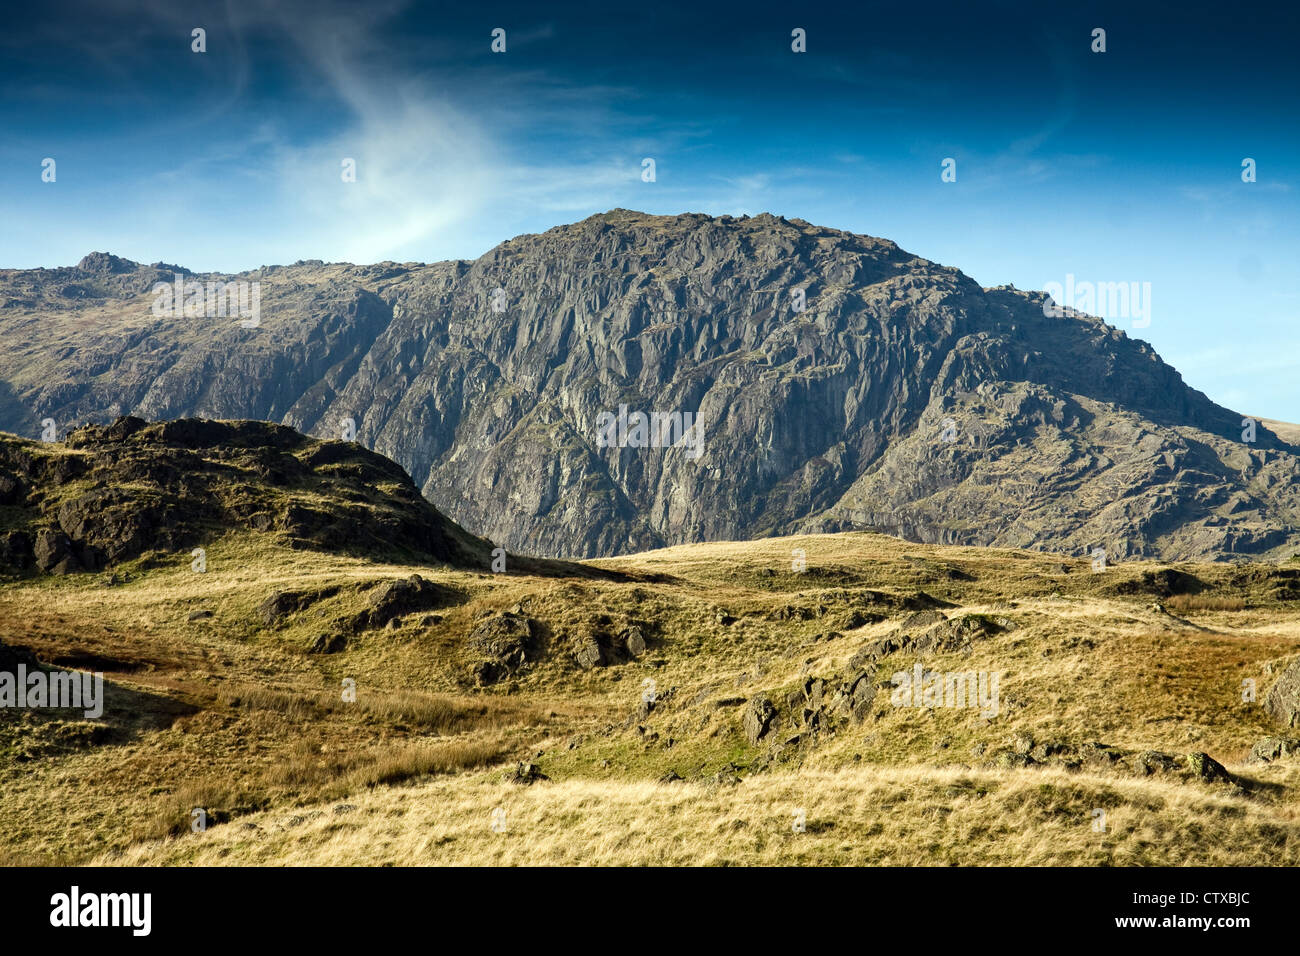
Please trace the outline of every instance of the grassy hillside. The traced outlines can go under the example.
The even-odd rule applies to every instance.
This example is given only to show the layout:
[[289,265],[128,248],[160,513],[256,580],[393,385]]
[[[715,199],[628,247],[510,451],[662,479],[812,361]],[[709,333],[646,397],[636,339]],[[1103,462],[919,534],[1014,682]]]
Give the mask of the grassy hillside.
[[[273,535],[247,531],[207,543],[207,573],[191,571],[189,557],[149,555],[104,573],[29,577],[0,585],[0,643],[33,651],[47,665],[104,671],[108,705],[99,721],[67,712],[0,710],[0,842],[7,862],[188,863],[489,863],[1300,864],[1300,759],[1248,760],[1256,740],[1286,734],[1260,703],[1300,648],[1300,566],[1123,564],[1095,574],[1086,560],[1004,550],[927,547],[867,533],[686,546],[587,564],[584,577],[402,566],[291,548]],[[926,671],[1000,673],[997,715],[975,708],[895,706],[891,680],[921,661]],[[191,833],[192,809],[206,810],[207,832]],[[1258,700],[1242,701],[1245,678],[1257,682]],[[768,719],[756,737],[754,712]]]

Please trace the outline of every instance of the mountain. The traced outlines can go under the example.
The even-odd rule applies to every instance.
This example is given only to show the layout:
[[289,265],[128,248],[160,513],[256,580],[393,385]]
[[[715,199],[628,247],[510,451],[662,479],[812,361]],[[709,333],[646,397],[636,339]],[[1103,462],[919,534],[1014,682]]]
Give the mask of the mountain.
[[[148,267],[98,252],[72,268],[0,272],[0,428],[28,436],[118,417],[267,419],[322,437],[349,436],[398,462],[451,520],[514,551],[572,557],[610,556],[665,545],[799,533],[876,530],[927,543],[991,545],[1172,560],[1287,557],[1300,548],[1300,450],[1263,423],[1243,442],[1243,417],[1190,388],[1148,345],[1086,314],[1047,315],[1045,294],[981,286],[961,272],[911,255],[891,242],[777,217],[652,216],[622,209],[504,242],[475,261],[357,266],[306,261],[230,276],[196,275],[161,262]],[[217,282],[246,282],[245,315],[159,315],[156,286],[200,282],[210,305]],[[682,426],[680,433],[646,436],[637,413]]]

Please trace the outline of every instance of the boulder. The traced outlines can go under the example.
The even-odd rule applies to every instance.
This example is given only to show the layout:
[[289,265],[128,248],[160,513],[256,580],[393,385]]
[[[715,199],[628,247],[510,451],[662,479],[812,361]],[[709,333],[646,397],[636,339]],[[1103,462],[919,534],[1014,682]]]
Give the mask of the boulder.
[[382,627],[395,618],[411,613],[428,611],[449,606],[457,602],[460,596],[457,592],[429,581],[417,574],[406,578],[386,581],[374,589],[369,598],[369,609],[360,616],[358,621],[363,627],[376,628]]
[[803,690],[804,696],[809,708],[816,710],[822,706],[822,699],[825,689],[825,681],[820,678],[810,678],[805,682]]
[[69,555],[61,560],[50,569],[50,573],[56,575],[66,575],[76,573],[83,570],[74,555]]
[[538,766],[530,762],[519,762],[512,771],[507,772],[504,778],[506,782],[522,785],[530,785],[536,782],[548,780],[547,776],[541,772]]
[[469,647],[483,659],[475,668],[475,676],[481,683],[492,683],[521,669],[531,658],[535,650],[538,625],[530,618],[510,612],[499,612],[490,615],[479,623],[471,632],[468,639]]
[[757,744],[769,731],[776,714],[776,708],[767,697],[756,697],[751,700],[743,715],[742,727],[749,744]]
[[908,644],[905,637],[903,650],[920,654],[943,653],[967,648],[973,641],[984,639],[1013,627],[1010,621],[1000,618],[991,618],[981,614],[971,614],[940,621]]
[[1300,754],[1300,738],[1292,738],[1276,736],[1270,736],[1257,741],[1252,747],[1250,754],[1247,763],[1266,763]]
[[312,640],[308,647],[307,654],[333,654],[345,650],[347,646],[347,637],[340,634],[320,634]]
[[877,692],[877,688],[870,674],[864,672],[855,678],[852,683],[849,695],[849,705],[852,718],[855,722],[862,722],[870,712],[871,707]]
[[576,653],[575,658],[579,666],[584,669],[591,669],[601,666],[604,662],[604,656],[603,651],[598,642],[594,640],[588,640],[582,644]]
[[630,657],[636,658],[645,652],[647,645],[644,635],[640,627],[632,626],[625,630],[621,636],[624,649]]
[[984,766],[1001,770],[1025,768],[1030,766],[1034,762],[1028,753],[1018,753],[1010,751],[1001,751],[996,754],[992,761],[987,762]]
[[37,532],[33,548],[36,565],[42,570],[62,574],[76,569],[76,561],[72,553],[72,542],[61,530],[45,529]]
[[258,606],[257,612],[262,621],[268,626],[274,625],[287,615],[304,609],[316,600],[314,592],[284,590],[274,592]]
[[1179,761],[1175,756],[1163,752],[1147,750],[1135,755],[1132,762],[1134,771],[1140,775],[1147,776],[1156,773],[1165,773],[1179,769]]
[[1206,782],[1233,781],[1233,777],[1222,765],[1203,752],[1197,752],[1186,755],[1185,759],[1188,767],[1194,777]]
[[1263,702],[1265,708],[1272,718],[1284,727],[1291,728],[1300,726],[1300,657],[1287,667],[1273,684]]
[[947,619],[941,612],[933,609],[915,611],[907,617],[900,625],[900,630],[906,633],[920,633],[938,624],[944,623]]

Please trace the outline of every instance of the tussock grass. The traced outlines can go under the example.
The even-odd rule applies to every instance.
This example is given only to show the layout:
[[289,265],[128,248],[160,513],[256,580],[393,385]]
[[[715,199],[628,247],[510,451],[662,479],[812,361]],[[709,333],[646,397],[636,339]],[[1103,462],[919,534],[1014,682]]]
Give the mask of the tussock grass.
[[204,810],[209,827],[239,821],[240,817],[291,796],[294,803],[340,798],[367,788],[393,784],[427,775],[454,773],[499,761],[507,750],[501,738],[493,739],[461,739],[442,742],[408,742],[371,752],[338,751],[323,753],[309,745],[298,744],[290,748],[282,761],[266,768],[258,778],[237,783],[215,775],[183,786],[158,805],[152,815],[132,834],[135,840],[177,835],[189,830],[195,808]]
[[[484,775],[436,779],[412,787],[375,790],[356,798],[356,811],[341,816],[323,805],[299,811],[258,813],[247,820],[257,829],[218,828],[201,835],[139,845],[94,861],[106,865],[811,865],[1231,865],[1300,863],[1300,827],[1295,810],[1152,780],[1121,780],[1056,772],[1013,771],[996,774],[949,770],[890,768],[760,775],[732,787],[582,780],[518,787]],[[505,811],[505,831],[494,832],[492,812]],[[1104,812],[1105,832],[1094,831],[1096,809]],[[799,810],[804,814],[804,832],[794,829]]]
[[[467,730],[494,730],[539,720],[540,714],[535,704],[493,696],[436,695],[406,690],[398,690],[359,697],[357,703],[364,712],[392,723],[406,724],[424,731],[443,733],[455,733]],[[328,705],[336,711],[350,706],[331,695]]]
[[1201,594],[1174,595],[1164,601],[1165,606],[1170,610],[1180,614],[1196,611],[1240,611],[1246,606],[1243,598]]

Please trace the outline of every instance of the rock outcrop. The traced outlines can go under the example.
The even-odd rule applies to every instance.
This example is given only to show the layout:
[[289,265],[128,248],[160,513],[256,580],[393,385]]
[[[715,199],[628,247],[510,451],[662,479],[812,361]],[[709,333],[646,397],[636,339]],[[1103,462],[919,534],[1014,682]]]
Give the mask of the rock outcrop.
[[493,683],[522,670],[536,654],[539,637],[537,623],[522,615],[508,612],[501,612],[490,615],[476,625],[469,635],[467,644],[480,659],[473,665],[473,676],[479,682],[485,684]]
[[1282,727],[1293,728],[1300,726],[1300,659],[1296,659],[1287,666],[1272,685],[1263,702],[1266,710]]
[[[466,533],[425,500],[398,465],[358,445],[310,439],[286,427],[267,423],[187,420],[151,424],[125,417],[106,427],[86,426],[57,444],[0,438],[0,477],[16,489],[6,509],[11,524],[23,526],[0,537],[0,573],[20,573],[34,568],[57,574],[94,570],[153,552],[164,553],[206,571],[206,557],[190,550],[228,531],[265,532],[292,547],[488,570],[491,545]],[[373,595],[367,626],[380,626],[395,615],[437,605],[449,599],[442,588],[417,578],[386,584]],[[327,595],[277,591],[258,610],[263,622],[269,625]]]

